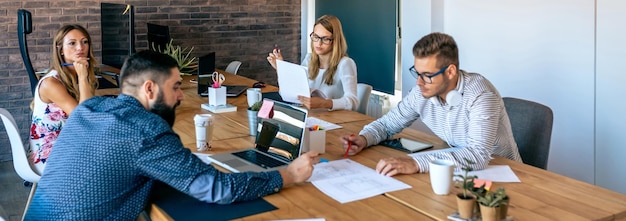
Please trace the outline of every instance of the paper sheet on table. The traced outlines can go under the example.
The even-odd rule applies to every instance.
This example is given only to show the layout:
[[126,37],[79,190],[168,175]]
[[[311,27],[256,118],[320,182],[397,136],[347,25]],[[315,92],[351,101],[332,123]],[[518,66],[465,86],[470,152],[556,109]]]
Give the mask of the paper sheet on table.
[[391,177],[384,176],[379,174],[374,170],[349,159],[343,159],[322,163],[316,164],[312,175],[308,181],[321,191],[327,195],[341,203],[345,203],[367,198],[389,192],[410,188],[410,186]]
[[337,125],[330,122],[325,121],[318,118],[312,117],[308,117],[306,120],[306,127],[309,128],[313,127],[313,126],[317,125],[323,128],[323,130],[331,130],[335,129],[342,128],[342,126]]
[[298,95],[310,97],[311,92],[309,87],[307,75],[307,71],[306,67],[296,64],[284,61],[277,60],[277,70],[279,89],[279,93],[283,100],[288,102],[297,103],[301,103],[298,99]]
[[[489,180],[493,182],[521,182],[519,179],[508,165],[489,165],[486,169],[482,170],[475,171],[471,171],[468,175],[476,175],[480,179],[485,180]],[[455,174],[460,174],[464,172],[455,172]]]
[[193,154],[197,157],[203,162],[206,164],[211,164],[211,161],[208,160],[208,156],[210,156],[213,154],[200,153],[195,152],[191,153]]

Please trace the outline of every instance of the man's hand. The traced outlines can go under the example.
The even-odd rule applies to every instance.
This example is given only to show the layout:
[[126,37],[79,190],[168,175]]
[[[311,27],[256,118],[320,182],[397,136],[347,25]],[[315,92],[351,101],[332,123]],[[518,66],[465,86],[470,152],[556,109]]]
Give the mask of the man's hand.
[[279,170],[280,174],[283,179],[283,187],[296,183],[300,183],[305,181],[312,175],[313,169],[313,165],[319,162],[318,153],[314,151],[312,151],[301,155],[301,156],[291,162],[287,168]]
[[[352,156],[358,153],[364,149],[367,145],[367,141],[365,137],[360,135],[358,136],[349,135],[345,135],[340,137],[340,139],[344,145],[343,146],[343,152],[345,153],[348,148],[348,146],[350,146],[350,150],[348,150],[348,155]],[[350,143],[350,145],[347,144]]]
[[419,172],[419,167],[415,161],[415,160],[409,157],[393,157],[391,158],[381,159],[378,163],[376,167],[376,171],[380,174],[387,176],[392,176],[398,174],[411,174]]

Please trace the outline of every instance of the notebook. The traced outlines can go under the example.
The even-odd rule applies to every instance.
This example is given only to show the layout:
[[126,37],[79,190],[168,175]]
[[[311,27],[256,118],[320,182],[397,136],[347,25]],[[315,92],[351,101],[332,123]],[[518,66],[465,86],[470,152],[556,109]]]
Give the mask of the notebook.
[[262,171],[275,170],[286,167],[291,161],[300,156],[302,148],[302,140],[304,133],[308,110],[277,101],[273,101],[273,115],[269,119],[259,118],[259,124],[260,132],[257,133],[256,142],[256,147],[243,150],[212,155],[208,156],[208,160],[224,168],[233,172],[254,171]]

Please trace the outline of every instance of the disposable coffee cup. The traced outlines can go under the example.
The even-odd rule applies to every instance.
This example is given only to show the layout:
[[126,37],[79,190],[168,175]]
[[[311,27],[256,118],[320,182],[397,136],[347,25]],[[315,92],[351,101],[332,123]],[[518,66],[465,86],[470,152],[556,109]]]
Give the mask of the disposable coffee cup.
[[197,151],[205,151],[211,149],[211,141],[213,129],[212,114],[197,114],[194,116],[194,120],[196,135],[196,143]]
[[448,195],[450,192],[452,186],[453,172],[455,166],[453,161],[442,159],[437,159],[429,162],[430,172],[430,179],[432,188],[435,194],[440,195]]
[[248,88],[246,92],[247,97],[248,107],[254,106],[253,105],[258,102],[262,100],[262,96],[261,89],[259,88]]

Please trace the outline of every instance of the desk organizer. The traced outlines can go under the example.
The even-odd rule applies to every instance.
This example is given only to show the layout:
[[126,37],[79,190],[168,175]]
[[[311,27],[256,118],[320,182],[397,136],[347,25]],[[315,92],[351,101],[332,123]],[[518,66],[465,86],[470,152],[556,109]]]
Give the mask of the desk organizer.
[[208,100],[210,106],[221,106],[226,105],[226,86],[222,86],[218,88],[209,87],[208,90],[209,93]]

